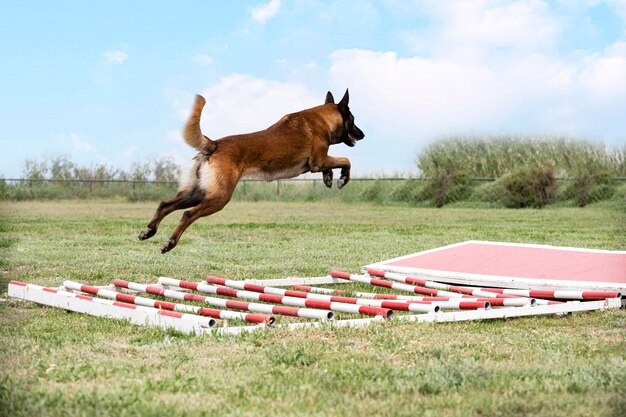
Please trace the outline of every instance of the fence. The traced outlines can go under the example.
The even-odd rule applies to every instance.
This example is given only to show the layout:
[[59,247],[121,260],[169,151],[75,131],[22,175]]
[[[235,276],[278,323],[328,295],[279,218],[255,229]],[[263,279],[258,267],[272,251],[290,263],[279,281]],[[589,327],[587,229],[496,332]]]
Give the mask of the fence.
[[[127,180],[115,179],[38,179],[6,178],[0,180],[0,199],[10,200],[87,198],[96,197],[123,197],[132,201],[141,200],[159,200],[171,197],[178,190],[179,183],[174,181]],[[386,178],[352,178],[348,187],[339,191],[335,185],[329,191],[320,178],[301,178],[285,179],[269,182],[258,179],[247,179],[241,180],[232,198],[243,200],[310,200],[328,198],[340,198],[346,201],[376,200],[380,197],[391,194],[409,181],[423,181],[423,178],[384,177]],[[479,183],[492,182],[497,178],[473,178],[472,180]],[[626,177],[619,177],[617,181],[626,183]],[[561,178],[557,180],[564,181],[568,178]]]

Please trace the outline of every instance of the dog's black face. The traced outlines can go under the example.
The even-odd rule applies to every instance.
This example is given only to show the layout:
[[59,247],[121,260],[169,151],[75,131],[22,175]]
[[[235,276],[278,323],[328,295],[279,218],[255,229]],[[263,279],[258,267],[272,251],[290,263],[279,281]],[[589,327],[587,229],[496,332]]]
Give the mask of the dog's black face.
[[[343,132],[340,141],[351,147],[355,147],[356,142],[364,138],[364,134],[362,130],[356,126],[354,116],[351,112],[348,105],[349,101],[349,93],[347,89],[342,99],[336,106],[341,114],[343,122]],[[325,103],[334,103],[334,99],[331,93],[328,91]]]

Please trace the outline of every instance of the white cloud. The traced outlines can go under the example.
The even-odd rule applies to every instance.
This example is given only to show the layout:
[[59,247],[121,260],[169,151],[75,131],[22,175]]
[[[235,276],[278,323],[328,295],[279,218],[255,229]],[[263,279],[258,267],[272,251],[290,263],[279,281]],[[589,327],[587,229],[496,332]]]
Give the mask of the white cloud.
[[486,57],[479,61],[458,56],[425,58],[421,57],[402,58],[393,52],[378,52],[363,50],[339,50],[331,55],[330,82],[334,88],[351,87],[353,107],[359,109],[357,116],[380,129],[384,126],[393,126],[393,140],[396,146],[419,143],[447,134],[484,133],[562,133],[614,141],[624,137],[624,121],[618,116],[626,106],[626,42],[617,42],[601,53],[593,53],[569,59],[542,54],[521,54],[502,59],[498,56]]
[[[236,73],[221,78],[214,84],[209,86],[203,93],[207,103],[203,111],[201,124],[204,134],[213,139],[232,134],[245,133],[264,129],[277,122],[283,115],[324,103],[325,92],[321,92],[317,95],[309,92],[303,85],[295,83],[273,81]],[[185,99],[175,98],[174,104],[182,121],[187,119],[194,98],[189,95]]]
[[260,5],[251,10],[251,14],[254,20],[261,24],[263,24],[269,19],[277,14],[280,8],[280,0],[270,0],[268,3]]
[[192,57],[192,62],[197,65],[202,66],[207,66],[213,63],[213,59],[211,56],[204,54],[197,54]]
[[105,62],[109,64],[116,65],[120,65],[124,63],[128,58],[129,57],[127,53],[122,51],[116,50],[112,50],[114,51],[107,51],[103,56]]
[[67,139],[71,144],[74,150],[83,153],[90,153],[96,151],[92,143],[82,136],[76,133],[70,133],[67,137]]

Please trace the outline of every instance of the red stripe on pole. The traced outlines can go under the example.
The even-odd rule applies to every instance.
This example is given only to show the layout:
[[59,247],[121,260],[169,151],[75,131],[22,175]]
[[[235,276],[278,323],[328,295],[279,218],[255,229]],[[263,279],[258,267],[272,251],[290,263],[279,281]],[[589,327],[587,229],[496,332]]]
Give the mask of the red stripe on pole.
[[216,292],[218,295],[222,295],[232,297],[237,297],[237,290],[232,289],[228,288],[218,287],[216,288]]
[[24,286],[26,286],[29,284],[20,281],[12,280],[8,283],[12,285]]
[[275,318],[270,316],[266,316],[255,314],[247,314],[246,317],[246,321],[252,322],[255,323],[262,323],[273,324],[275,320]]
[[58,291],[57,289],[51,288],[43,288],[43,292],[44,291],[52,293],[57,293]]
[[373,275],[381,277],[384,277],[385,273],[385,271],[377,269],[373,269],[371,268],[367,270],[367,272],[369,275]]
[[155,300],[154,305],[155,308],[160,308],[168,310],[175,310],[176,306],[176,304],[174,303],[163,301]]
[[382,316],[385,318],[391,318],[393,314],[392,310],[386,308],[382,308],[367,306],[360,306],[359,309],[359,313],[361,314],[378,316]]
[[331,306],[331,302],[320,300],[315,300],[305,299],[304,304],[306,307],[320,309],[330,309]]
[[97,295],[99,289],[93,286],[83,284],[80,288],[80,291],[88,293],[95,295]]
[[256,284],[246,283],[245,282],[243,289],[248,291],[259,292],[263,292],[264,288],[265,287]]
[[388,308],[396,310],[400,310],[409,311],[409,303],[408,303],[385,301],[381,302],[381,307]]
[[[259,300],[262,301],[279,304],[282,303],[282,296],[275,295],[269,294],[259,293]],[[236,294],[236,289],[235,292]]]
[[[284,296],[288,296],[302,298],[306,298],[306,295],[303,295],[302,291],[299,291],[285,290]],[[304,290],[303,291],[307,291],[305,290]]]
[[388,288],[392,288],[393,287],[393,283],[389,281],[372,278],[371,281],[372,284],[379,286]]
[[226,300],[226,307],[229,308],[240,310],[248,310],[249,303],[247,302],[232,300]]
[[180,287],[183,288],[195,290],[197,290],[198,284],[198,283],[191,282],[185,281],[180,281],[179,284]]
[[112,305],[126,308],[131,309],[136,309],[136,306],[131,304],[120,302],[116,302],[116,301],[112,303]]
[[89,300],[89,301],[93,300],[94,297],[84,295],[80,294],[76,294],[75,297],[80,299]]
[[206,279],[206,281],[212,284],[225,285],[225,282],[226,280],[222,278],[213,276],[207,276]]
[[406,279],[406,283],[422,286],[425,286],[426,284],[426,280],[413,277],[407,277]]
[[[116,296],[116,300],[118,301],[130,303],[134,303],[135,301],[135,296],[130,295],[128,294],[118,293]],[[82,286],[81,289],[82,291]]]
[[485,302],[478,301],[474,302],[459,302],[459,308],[462,309],[472,309],[487,308],[488,305],[491,305],[491,302]]
[[331,276],[336,278],[349,279],[350,277],[350,273],[333,270],[330,273]]
[[590,300],[599,299],[612,298],[621,297],[621,293],[617,292],[597,291],[584,291],[582,294],[582,298],[585,299]]
[[397,295],[389,294],[375,294],[374,297],[374,299],[391,300],[395,300],[397,299]]
[[337,296],[331,296],[330,299],[330,301],[334,302],[338,302],[351,304],[355,304],[356,302],[356,298],[345,297]]
[[176,317],[177,318],[181,318],[183,315],[183,313],[170,311],[166,310],[160,310],[158,313],[158,314],[166,316]]
[[293,307],[277,306],[273,306],[271,311],[275,314],[278,314],[291,316],[298,317],[298,308]]
[[117,287],[121,287],[128,288],[129,284],[129,281],[118,279],[114,279],[113,281],[113,285]]

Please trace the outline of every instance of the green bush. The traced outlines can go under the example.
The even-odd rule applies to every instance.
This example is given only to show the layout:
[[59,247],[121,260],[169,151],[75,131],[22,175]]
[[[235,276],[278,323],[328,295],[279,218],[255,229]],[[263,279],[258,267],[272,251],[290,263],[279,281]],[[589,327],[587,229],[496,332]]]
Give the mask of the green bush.
[[372,181],[361,191],[359,195],[363,201],[380,201],[382,198],[384,183],[383,185],[381,181],[377,180],[376,181]]
[[504,176],[497,181],[494,187],[499,188],[503,191],[501,200],[506,207],[513,208],[523,208],[527,207],[540,208],[552,203],[554,199],[556,188],[556,182],[554,174],[554,168],[550,165],[545,166],[525,168],[518,169]]
[[428,200],[432,200],[435,207],[441,207],[446,204],[466,199],[471,194],[473,182],[469,175],[461,171],[452,171],[445,170],[434,173],[434,175],[425,179],[422,194],[423,199]]
[[579,207],[583,207],[590,203],[611,198],[615,192],[615,180],[613,176],[605,170],[596,171],[592,170],[578,173],[574,178],[568,179],[563,193],[563,197],[568,200],[574,200]]
[[414,179],[407,179],[409,180],[401,181],[393,190],[390,195],[391,200],[398,202],[413,203],[418,202],[422,200],[422,196],[423,188],[422,180]]

